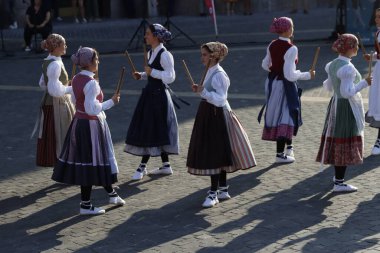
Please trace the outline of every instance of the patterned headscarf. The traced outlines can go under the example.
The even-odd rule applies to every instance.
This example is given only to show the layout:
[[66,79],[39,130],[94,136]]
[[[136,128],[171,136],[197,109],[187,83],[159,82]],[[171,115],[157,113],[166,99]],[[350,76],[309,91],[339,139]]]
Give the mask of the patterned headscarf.
[[64,37],[58,34],[53,34],[55,33],[48,35],[47,39],[42,41],[41,44],[41,48],[44,49],[48,50],[48,52],[52,52],[57,48],[62,45],[65,41]]
[[94,54],[96,54],[96,50],[92,48],[86,47],[79,47],[78,51],[74,54],[71,57],[72,62],[76,65],[80,66],[81,68],[85,68],[91,65],[92,62],[94,58]]
[[209,42],[205,44],[202,45],[201,48],[206,47],[208,48],[211,53],[211,56],[218,60],[218,62],[222,61],[224,58],[228,53],[228,47],[223,43],[217,41],[215,42]]
[[160,24],[156,23],[157,24],[151,24],[149,27],[152,32],[154,36],[158,38],[160,42],[164,42],[164,43],[168,41],[172,38],[171,36],[171,32],[166,29],[165,27]]
[[291,27],[293,23],[291,18],[285,17],[282,17],[278,18],[274,18],[270,27],[270,32],[280,34],[288,31]]
[[349,50],[357,47],[358,43],[358,40],[356,36],[352,34],[346,33],[347,34],[338,35],[338,39],[333,43],[332,49],[337,52],[341,54],[343,54],[347,52]]

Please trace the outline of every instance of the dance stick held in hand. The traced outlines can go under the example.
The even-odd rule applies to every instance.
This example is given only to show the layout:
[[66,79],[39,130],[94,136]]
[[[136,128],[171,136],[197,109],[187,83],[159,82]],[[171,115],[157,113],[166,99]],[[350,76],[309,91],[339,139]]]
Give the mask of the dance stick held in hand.
[[122,67],[121,71],[120,76],[117,87],[116,86],[115,94],[119,94],[123,83],[124,81],[125,67]]
[[363,55],[366,55],[367,53],[361,38],[360,34],[358,32],[357,36],[360,47]]
[[315,71],[315,69],[317,62],[320,50],[320,47],[317,47],[315,52],[313,62],[311,67],[311,71]]
[[204,72],[202,76],[201,80],[199,84],[199,86],[202,86],[206,75],[211,63],[211,58],[209,59]]
[[128,59],[130,65],[132,69],[133,74],[134,73],[137,72],[134,64],[127,50],[126,49],[125,54]]
[[191,85],[195,84],[194,83],[194,81],[186,64],[185,60],[182,60],[185,71],[189,80]]
[[75,75],[76,71],[76,65],[74,64],[73,63],[71,75],[71,81]]

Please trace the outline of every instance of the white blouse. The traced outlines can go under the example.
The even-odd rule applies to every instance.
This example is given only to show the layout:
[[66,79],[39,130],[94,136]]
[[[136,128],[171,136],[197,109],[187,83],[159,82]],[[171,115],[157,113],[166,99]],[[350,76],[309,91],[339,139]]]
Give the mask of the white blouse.
[[[349,98],[353,96],[364,88],[368,87],[368,83],[365,79],[361,80],[358,84],[354,84],[355,79],[356,75],[356,69],[352,63],[351,64],[351,59],[343,56],[340,56],[337,58],[345,61],[349,63],[340,68],[337,72],[337,77],[341,80],[340,91],[341,95],[345,98]],[[329,69],[331,62],[330,62],[326,65],[325,69],[328,75],[328,77],[323,83],[324,88],[327,90],[331,91],[333,90],[333,86],[330,75],[329,74]]]
[[[90,81],[84,86],[83,90],[85,97],[84,105],[85,109],[85,112],[90,115],[97,116],[103,111],[111,108],[114,104],[113,100],[111,99],[101,103],[96,98],[100,93],[101,90],[98,81],[94,79]],[[94,73],[86,70],[83,70],[79,73],[87,76],[92,77],[94,76]]]
[[54,97],[61,97],[64,95],[69,93],[72,94],[72,87],[63,85],[59,78],[60,77],[62,68],[64,68],[64,65],[62,61],[61,57],[58,57],[51,55],[44,59],[47,60],[53,59],[54,61],[49,64],[47,68],[48,85],[45,84],[44,75],[42,74],[40,78],[39,85],[43,90],[46,90],[46,85],[49,94]]
[[214,91],[208,91],[205,89],[200,93],[201,97],[205,99],[210,103],[218,107],[220,107],[224,106],[227,102],[227,97],[228,89],[230,85],[230,81],[228,76],[222,67],[218,64],[216,64],[216,65],[210,68],[209,69],[205,77],[205,82],[212,76],[214,72],[218,71],[222,71],[217,73],[213,76],[213,77],[211,81],[211,86],[216,90]]
[[[294,45],[288,49],[284,56],[284,65],[283,69],[284,75],[286,79],[292,82],[299,80],[307,80],[311,79],[311,76],[309,72],[301,72],[300,70],[296,70],[296,64],[295,62],[298,56],[298,48]],[[272,62],[270,53],[269,48],[272,43],[271,42],[267,48],[267,52],[265,57],[262,62],[262,68],[267,71],[270,71],[270,67],[272,66]],[[290,42],[290,38],[279,37],[280,40],[282,40]]]
[[[174,60],[172,54],[168,51],[166,50],[161,54],[160,63],[164,70],[163,71],[155,69],[153,69],[152,68],[151,77],[162,80],[163,84],[168,84],[173,83],[175,79]],[[163,48],[165,48],[161,42],[157,47],[153,49],[151,53],[152,54],[150,57],[150,52],[148,52],[148,56],[149,62],[147,63],[151,64],[155,59],[159,51]],[[145,80],[147,79],[147,75],[145,72],[141,72],[141,80]]]

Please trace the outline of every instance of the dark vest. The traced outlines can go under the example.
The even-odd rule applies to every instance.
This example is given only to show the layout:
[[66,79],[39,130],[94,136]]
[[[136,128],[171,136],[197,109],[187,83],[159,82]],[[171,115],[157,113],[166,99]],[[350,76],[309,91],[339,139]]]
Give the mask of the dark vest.
[[[75,116],[76,117],[84,119],[97,119],[97,116],[89,115],[85,112],[84,101],[85,103],[85,95],[83,90],[86,84],[94,79],[86,75],[78,74],[73,78],[72,82],[72,86],[74,95],[75,95],[76,103],[75,105],[77,110]],[[101,90],[99,94],[96,98],[99,102],[103,102],[103,94]]]
[[[283,80],[284,76],[283,69],[285,61],[284,60],[284,56],[288,49],[294,45],[289,42],[280,39],[276,39],[278,40],[273,41],[269,47],[269,51],[271,56],[272,66],[270,67],[271,75],[276,76],[277,76],[279,80]],[[298,60],[296,58],[296,64]]]
[[[148,83],[146,87],[148,90],[153,89],[164,89],[165,87],[161,79],[157,79],[150,76],[148,76]],[[164,70],[160,63],[161,55],[165,50],[163,47],[157,54],[155,60],[150,64],[147,65],[153,69],[156,69],[162,71]],[[150,53],[150,57],[152,57],[152,50]]]

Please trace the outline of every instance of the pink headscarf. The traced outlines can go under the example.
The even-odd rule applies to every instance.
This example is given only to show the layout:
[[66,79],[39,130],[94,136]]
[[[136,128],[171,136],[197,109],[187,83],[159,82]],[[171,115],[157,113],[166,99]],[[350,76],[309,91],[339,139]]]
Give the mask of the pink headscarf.
[[279,18],[274,18],[272,23],[270,27],[270,32],[274,33],[278,33],[278,34],[286,32],[290,29],[293,23],[291,18],[285,17],[281,17]]
[[80,66],[81,68],[85,68],[91,65],[92,61],[93,61],[94,55],[96,52],[96,50],[92,48],[86,47],[79,47],[78,51],[74,54],[71,57],[72,62],[76,65]]
[[357,47],[358,43],[358,40],[356,36],[352,34],[346,33],[345,34],[339,35],[338,34],[338,39],[333,43],[332,48],[335,51],[341,54],[343,54],[347,52],[349,50]]

